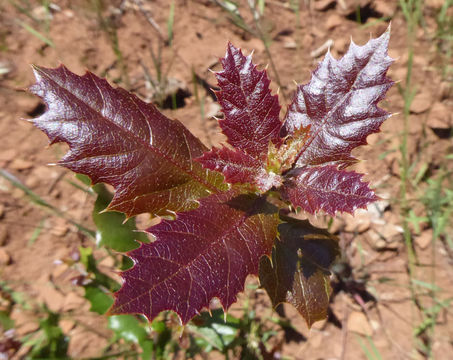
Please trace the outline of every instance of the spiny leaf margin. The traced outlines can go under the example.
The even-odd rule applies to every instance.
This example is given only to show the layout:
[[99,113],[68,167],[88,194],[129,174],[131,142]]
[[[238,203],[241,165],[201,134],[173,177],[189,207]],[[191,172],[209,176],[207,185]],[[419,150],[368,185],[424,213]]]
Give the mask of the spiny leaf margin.
[[211,298],[217,297],[225,310],[235,301],[238,293],[243,290],[247,275],[258,275],[259,262],[262,256],[270,254],[277,232],[277,227],[280,221],[275,207],[266,202],[265,197],[258,197],[252,194],[241,194],[238,189],[233,189],[228,192],[213,195],[200,200],[200,207],[191,211],[179,214],[176,220],[165,220],[148,230],[157,240],[127,253],[136,262],[133,268],[122,273],[123,283],[122,287],[115,295],[115,302],[109,314],[135,313],[144,314],[151,322],[161,311],[171,310],[177,313],[184,325],[203,308],[208,308]]

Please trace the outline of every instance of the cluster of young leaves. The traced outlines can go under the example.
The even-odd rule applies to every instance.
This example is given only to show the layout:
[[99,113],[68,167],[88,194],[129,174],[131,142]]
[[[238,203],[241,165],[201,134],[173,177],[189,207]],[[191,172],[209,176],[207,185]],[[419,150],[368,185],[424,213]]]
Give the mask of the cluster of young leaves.
[[281,108],[277,96],[271,94],[266,71],[259,71],[248,57],[230,43],[222,60],[223,70],[216,74],[220,90],[217,95],[225,117],[219,122],[229,145],[209,150],[178,121],[167,118],[153,106],[120,88],[113,88],[105,81],[88,72],[83,76],[73,74],[63,66],[53,69],[33,67],[37,82],[29,89],[44,100],[48,110],[32,122],[47,134],[51,143],[66,142],[70,149],[58,164],[89,177],[93,183],[105,182],[115,187],[115,194],[107,209],[125,213],[127,218],[144,212],[163,217],[161,223],[146,230],[156,239],[127,253],[135,265],[122,273],[123,285],[116,295],[110,314],[140,313],[151,320],[164,310],[174,310],[185,324],[216,296],[226,310],[235,300],[249,274],[259,275],[274,304],[286,301],[294,305],[310,324],[325,317],[330,293],[329,267],[339,252],[336,238],[306,222],[287,217],[288,209],[300,208],[312,214],[322,211],[331,215],[365,207],[377,198],[359,173],[344,169],[357,160],[350,154],[353,149],[366,143],[366,136],[377,131],[390,114],[377,106],[393,83],[385,74],[393,60],[387,54],[389,36],[388,32],[362,46],[352,44],[344,57],[337,61],[328,53],[318,66],[308,84],[299,86],[283,120],[279,116]]

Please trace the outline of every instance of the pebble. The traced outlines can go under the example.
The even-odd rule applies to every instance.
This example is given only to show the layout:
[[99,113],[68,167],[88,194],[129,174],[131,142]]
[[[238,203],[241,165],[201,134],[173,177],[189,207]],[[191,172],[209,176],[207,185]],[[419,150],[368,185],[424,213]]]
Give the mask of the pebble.
[[11,257],[9,253],[4,248],[0,248],[0,266],[3,266],[11,264]]
[[344,230],[347,232],[356,233],[362,233],[366,231],[370,228],[371,224],[370,213],[369,215],[368,211],[361,209],[357,209],[354,215],[355,216],[349,216],[345,219],[346,221],[346,226]]
[[22,170],[30,169],[33,165],[33,163],[29,161],[17,158],[13,160],[9,166],[10,169],[21,171]]
[[450,129],[452,126],[452,119],[451,110],[448,109],[447,106],[440,102],[436,102],[432,107],[426,122],[427,126],[433,129]]
[[220,117],[222,113],[221,112],[221,107],[217,102],[213,102],[208,105],[206,110],[205,117],[206,119],[210,119],[216,117]]
[[86,302],[86,300],[85,299],[74,292],[70,292],[65,298],[64,304],[63,307],[63,311],[66,311],[78,309],[82,307]]
[[344,21],[344,19],[339,15],[334,13],[327,18],[326,23],[326,28],[327,30],[331,30],[341,25]]
[[401,245],[403,241],[403,236],[400,227],[389,223],[379,227],[379,230],[373,229],[367,233],[371,243],[371,246],[377,250],[383,250],[385,249],[394,250],[398,249]]
[[16,332],[17,330],[17,335],[22,336],[32,333],[39,329],[39,323],[36,321],[30,321],[30,319],[28,319],[28,321],[22,325],[17,327]]
[[354,332],[361,335],[368,336],[372,336],[373,332],[373,330],[367,319],[367,317],[361,312],[354,311],[349,314],[347,324],[348,331]]
[[65,302],[65,298],[60,292],[55,289],[50,285],[48,285],[41,289],[41,297],[42,299],[51,311],[56,312],[60,312],[62,309]]
[[69,228],[65,219],[59,218],[58,218],[53,221],[53,224],[51,232],[51,233],[56,236],[61,237],[65,236],[69,229]]
[[315,1],[314,5],[314,9],[318,11],[325,11],[335,6],[335,0],[318,0],[320,1]]
[[297,44],[294,39],[290,38],[288,38],[284,40],[283,47],[287,49],[295,49],[297,48]]
[[421,235],[415,237],[415,242],[417,246],[423,250],[429,247],[432,241],[433,231],[432,229],[428,229],[424,231],[420,234]]
[[413,100],[410,106],[410,111],[411,113],[420,114],[426,112],[431,107],[432,103],[431,95],[427,92],[423,92],[416,95]]
[[51,275],[53,280],[57,280],[64,274],[68,271],[69,267],[66,263],[60,263],[62,264],[58,264],[53,270]]
[[4,246],[7,243],[8,237],[9,236],[8,231],[6,227],[2,227],[0,230],[0,246]]
[[13,149],[10,149],[0,152],[0,160],[3,161],[11,161],[16,157],[17,153],[17,151]]
[[66,335],[75,327],[75,323],[73,320],[69,319],[62,319],[59,321],[59,325],[64,334],[66,334]]
[[391,1],[375,0],[373,3],[375,11],[382,14],[384,16],[388,16],[392,17],[395,14],[397,6],[397,2],[395,1]]

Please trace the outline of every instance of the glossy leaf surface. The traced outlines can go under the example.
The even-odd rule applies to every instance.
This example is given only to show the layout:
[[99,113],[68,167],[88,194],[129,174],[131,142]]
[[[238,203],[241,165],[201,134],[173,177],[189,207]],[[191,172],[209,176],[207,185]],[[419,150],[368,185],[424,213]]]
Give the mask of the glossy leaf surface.
[[266,71],[258,71],[252,61],[251,56],[244,56],[241,51],[229,43],[225,57],[221,61],[224,69],[216,74],[220,90],[216,94],[223,111],[225,118],[219,121],[220,125],[230,144],[235,148],[241,150],[255,158],[263,160],[267,158],[269,143],[280,143],[280,131],[282,124],[279,116],[280,108],[277,95],[272,95],[269,87],[270,81],[267,77]]
[[[277,97],[271,93],[266,72],[257,70],[250,58],[229,43],[222,70],[216,74],[220,89],[217,95],[225,117],[219,122],[230,146],[208,150],[181,123],[168,119],[155,108],[122,89],[115,89],[91,73],[79,77],[63,67],[55,69],[34,68],[37,81],[30,90],[45,101],[49,110],[32,122],[48,135],[51,143],[66,142],[71,148],[59,163],[76,172],[88,175],[94,183],[103,182],[113,185],[116,191],[108,209],[123,212],[129,217],[146,211],[154,215],[174,215],[175,221],[165,220],[148,230],[155,238],[154,242],[144,244],[128,253],[135,265],[121,274],[124,281],[109,312],[116,314],[133,313],[144,314],[151,320],[162,310],[174,310],[185,324],[216,296],[226,309],[235,301],[249,274],[256,274],[261,260],[260,277],[275,305],[283,301],[291,302],[310,324],[325,317],[330,292],[328,269],[338,252],[336,239],[304,222],[288,218],[284,224],[277,214],[279,209],[267,202],[266,197],[283,207],[291,205],[312,213],[320,211],[333,215],[338,211],[352,212],[378,199],[359,173],[342,170],[355,161],[350,151],[365,143],[368,135],[377,131],[389,114],[377,106],[393,82],[385,76],[392,60],[387,53],[389,31],[361,47],[353,44],[342,59],[336,60],[328,54],[315,71],[309,84],[299,87],[286,115],[283,127],[279,117],[280,108]],[[126,241],[122,250],[131,248],[130,228],[126,227]],[[96,274],[96,281],[103,284],[102,274]],[[112,235],[107,224],[105,235]],[[92,259],[86,266],[93,268]]]
[[324,163],[335,162],[344,167],[356,160],[351,155],[351,150],[358,146],[366,144],[366,139],[369,134],[379,132],[380,124],[391,115],[377,106],[393,83],[386,75],[387,71],[393,60],[388,55],[388,44],[391,30],[387,31],[377,39],[372,39],[363,46],[358,46],[352,42],[348,51],[341,60],[336,60],[328,53],[314,72],[311,80],[308,84],[299,86],[285,118],[283,133],[292,134],[297,128],[310,126],[310,136],[304,147],[298,155],[297,166],[326,164]]
[[334,216],[336,212],[346,212],[351,213],[358,208],[365,208],[371,202],[378,200],[378,198],[365,182],[360,181],[363,175],[352,171],[339,170],[334,166],[329,166],[321,166],[310,168],[301,168],[295,169],[293,177],[288,178],[281,190],[282,196],[296,207],[300,206],[304,210],[312,214],[322,210],[330,215]]
[[260,265],[260,284],[265,288],[271,299],[274,307],[283,302],[287,302],[293,305],[305,319],[309,327],[316,321],[326,319],[331,291],[329,268],[339,254],[338,241],[334,236],[323,230],[315,228],[306,221],[289,219],[284,223],[279,225],[280,240],[275,243],[272,255],[272,261],[267,257],[263,258]]
[[254,158],[239,150],[234,150],[224,147],[220,148],[213,148],[210,152],[206,152],[203,156],[197,159],[205,168],[221,172],[225,177],[225,181],[233,184],[238,183],[255,185],[261,192],[265,192],[274,186],[279,187],[282,183],[282,178],[278,175],[272,172],[268,172],[261,161]]
[[178,315],[185,324],[204,307],[208,307],[211,299],[216,296],[226,310],[236,299],[237,293],[243,290],[245,279],[250,274],[258,274],[258,267],[261,256],[270,253],[277,232],[278,216],[275,208],[264,200],[253,195],[240,194],[234,190],[200,200],[200,207],[189,212],[179,214],[175,221],[164,221],[148,230],[157,240],[128,253],[135,263],[135,267],[122,273],[124,281],[122,288],[116,293],[116,300],[110,313],[141,313],[151,320],[162,310],[174,310]]
[[48,109],[43,115],[33,120],[34,124],[48,135],[51,143],[66,142],[71,149],[58,163],[78,173],[87,174],[94,183],[103,182],[114,185],[116,193],[108,209],[123,212],[130,216],[145,212],[160,215],[197,208],[196,200],[218,190],[222,180],[222,176],[211,172],[192,160],[201,155],[206,149],[203,144],[188,131],[180,122],[168,119],[157,110],[153,105],[145,103],[133,95],[120,88],[114,89],[105,81],[88,72],[83,76],[77,76],[62,66],[55,69],[33,67],[37,82],[29,90],[43,99]]
[[98,184],[93,187],[93,189],[98,195],[94,205],[92,217],[97,229],[96,232],[96,242],[98,246],[106,246],[113,250],[121,252],[129,251],[139,246],[139,242],[149,242],[145,234],[136,230],[135,218],[126,219],[124,214],[116,212],[102,212],[107,208],[113,197],[103,184]]

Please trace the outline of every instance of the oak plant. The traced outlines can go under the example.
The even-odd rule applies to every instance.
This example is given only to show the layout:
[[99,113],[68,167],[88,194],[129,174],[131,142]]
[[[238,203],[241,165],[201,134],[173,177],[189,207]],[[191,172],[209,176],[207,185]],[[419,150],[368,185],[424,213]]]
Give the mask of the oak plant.
[[46,113],[31,121],[49,137],[51,143],[66,142],[70,149],[58,163],[76,172],[88,175],[94,183],[104,182],[115,187],[115,194],[107,210],[122,212],[129,218],[143,212],[162,217],[162,222],[146,230],[155,240],[127,253],[135,265],[122,273],[123,283],[110,310],[111,314],[136,313],[145,315],[150,321],[165,309],[175,311],[184,325],[217,297],[225,310],[235,301],[249,274],[258,275],[274,305],[284,302],[292,303],[311,326],[313,322],[325,318],[330,294],[329,268],[339,252],[336,237],[290,215],[299,209],[311,214],[323,212],[333,216],[338,212],[352,213],[357,210],[378,199],[359,173],[345,169],[358,160],[350,154],[354,148],[365,144],[368,135],[379,131],[380,124],[391,115],[377,106],[393,83],[385,74],[393,61],[387,54],[390,30],[361,47],[352,43],[343,58],[336,60],[328,53],[315,70],[309,84],[299,86],[283,120],[279,118],[280,110],[278,96],[271,94],[266,71],[259,71],[248,57],[230,43],[222,60],[223,70],[216,73],[219,89],[216,94],[224,115],[219,124],[229,144],[208,149],[178,121],[167,118],[153,105],[120,88],[113,88],[104,80],[89,72],[80,77],[63,66],[53,69],[33,66],[36,82],[29,90],[43,99],[47,106]]

